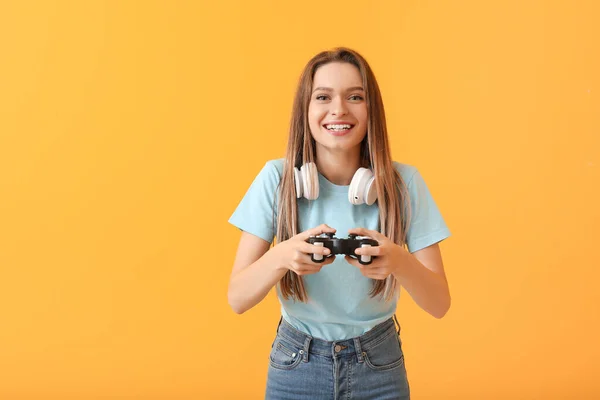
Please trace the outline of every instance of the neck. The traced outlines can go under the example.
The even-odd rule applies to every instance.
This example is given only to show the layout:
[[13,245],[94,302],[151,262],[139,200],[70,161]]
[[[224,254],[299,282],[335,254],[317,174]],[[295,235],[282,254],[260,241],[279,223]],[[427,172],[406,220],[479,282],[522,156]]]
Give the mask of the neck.
[[351,150],[337,151],[317,146],[316,151],[316,165],[319,172],[328,180],[333,184],[345,186],[349,185],[355,173],[360,166],[360,145]]

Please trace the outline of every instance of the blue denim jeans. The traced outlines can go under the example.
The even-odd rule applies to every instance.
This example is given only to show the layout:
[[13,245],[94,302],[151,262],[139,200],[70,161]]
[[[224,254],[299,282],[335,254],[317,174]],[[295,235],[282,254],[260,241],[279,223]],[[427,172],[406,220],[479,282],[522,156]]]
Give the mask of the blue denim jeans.
[[266,400],[306,400],[371,399],[376,400],[399,399],[406,400],[410,399],[410,394],[399,331],[395,328],[394,319],[390,318],[359,337],[340,341],[327,341],[315,338],[297,330],[282,318],[270,354],[266,393]]

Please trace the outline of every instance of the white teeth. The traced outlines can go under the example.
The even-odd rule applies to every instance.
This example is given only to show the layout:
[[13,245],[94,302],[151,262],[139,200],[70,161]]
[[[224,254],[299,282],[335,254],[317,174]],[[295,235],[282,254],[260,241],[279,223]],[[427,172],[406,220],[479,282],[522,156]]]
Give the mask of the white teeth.
[[341,130],[350,129],[351,127],[351,125],[347,124],[337,125],[339,124],[331,124],[324,127],[329,130]]

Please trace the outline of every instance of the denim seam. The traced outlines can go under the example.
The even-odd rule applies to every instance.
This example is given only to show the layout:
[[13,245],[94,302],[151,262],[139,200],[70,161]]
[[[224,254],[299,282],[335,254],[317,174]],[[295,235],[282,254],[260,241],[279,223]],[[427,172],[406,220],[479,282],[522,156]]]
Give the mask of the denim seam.
[[[367,337],[361,340],[361,353],[365,350],[371,349],[379,344],[392,333],[387,333],[384,337],[380,336],[388,330],[393,330],[394,334],[396,331],[395,326],[392,322],[391,328],[389,325],[389,321],[385,321],[367,333],[366,332]],[[305,349],[306,357],[308,357],[308,353],[322,355],[322,356],[331,357],[330,353],[317,350],[313,347],[309,349],[305,348],[306,344],[301,342],[286,331],[296,328],[286,326],[285,328],[278,331],[278,334],[285,340],[296,346],[300,349]],[[297,335],[292,331],[294,336],[301,335],[304,339],[309,338],[311,342],[316,339],[311,336],[298,331]],[[361,339],[360,336],[355,339]]]
[[361,338],[362,342],[366,345],[372,341],[377,339],[381,334],[385,332],[392,327],[394,327],[394,331],[396,331],[395,327],[393,322],[390,323],[391,319],[387,320],[366,333]]
[[386,334],[376,338],[373,340],[366,343],[362,345],[363,350],[369,350],[374,348],[380,344],[390,336],[396,333],[396,332],[395,328],[394,330],[387,333]]
[[295,357],[296,352],[293,351],[287,348],[288,347],[284,345],[280,342],[278,342],[277,347],[277,349],[279,349],[285,354],[290,357]]
[[334,397],[332,398],[337,399],[338,397],[338,389],[339,391],[338,384],[338,377],[337,370],[338,372],[337,363],[338,359],[334,356],[333,357],[333,364],[332,362],[333,368],[334,388]]
[[299,347],[300,348],[304,348],[304,344],[300,342],[294,338],[286,334],[285,331],[281,331],[277,333],[286,340]]
[[310,348],[310,343],[314,340],[310,335],[305,335],[305,343],[302,343],[286,334],[285,331],[280,331],[278,334],[284,339],[301,348],[308,354],[309,352],[312,354],[317,354],[326,356],[330,356],[330,353],[324,352],[319,351],[313,348]]
[[290,370],[296,368],[300,363],[302,359],[301,357],[297,357],[295,361],[292,364],[288,365],[281,365],[276,363],[270,358],[269,357],[270,364],[272,367],[277,369],[284,370]]
[[[283,370],[289,370],[293,369],[298,366],[302,358],[299,354],[296,354],[294,361],[290,365],[279,364],[274,361],[270,355],[269,359],[270,365],[275,368]],[[290,350],[279,342],[275,348],[275,352],[280,351],[289,357],[292,357],[293,351],[292,354],[287,354]]]
[[309,362],[309,349],[312,338],[309,336],[308,335],[305,339],[305,342],[303,348],[304,352],[303,356],[303,360],[305,363]]
[[381,366],[376,366],[371,363],[368,357],[368,354],[364,353],[365,363],[372,369],[377,371],[381,371],[393,369],[398,367],[401,366],[404,360],[404,355],[402,354],[399,360],[396,361],[390,364]]
[[362,363],[363,362],[362,353],[362,346],[359,339],[354,339],[355,345],[355,352],[357,357],[357,361],[358,363]]
[[347,400],[349,400],[352,398],[351,395],[351,381],[352,369],[353,361],[352,363],[351,361],[347,363],[348,372],[347,370]]

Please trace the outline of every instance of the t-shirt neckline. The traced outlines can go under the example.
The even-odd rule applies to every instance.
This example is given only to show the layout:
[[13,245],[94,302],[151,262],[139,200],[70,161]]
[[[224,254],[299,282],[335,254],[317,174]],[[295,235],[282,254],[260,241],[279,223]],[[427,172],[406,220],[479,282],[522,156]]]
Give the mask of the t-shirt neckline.
[[340,193],[347,193],[349,189],[349,185],[339,185],[335,184],[330,181],[319,172],[318,175],[320,188],[328,191]]

